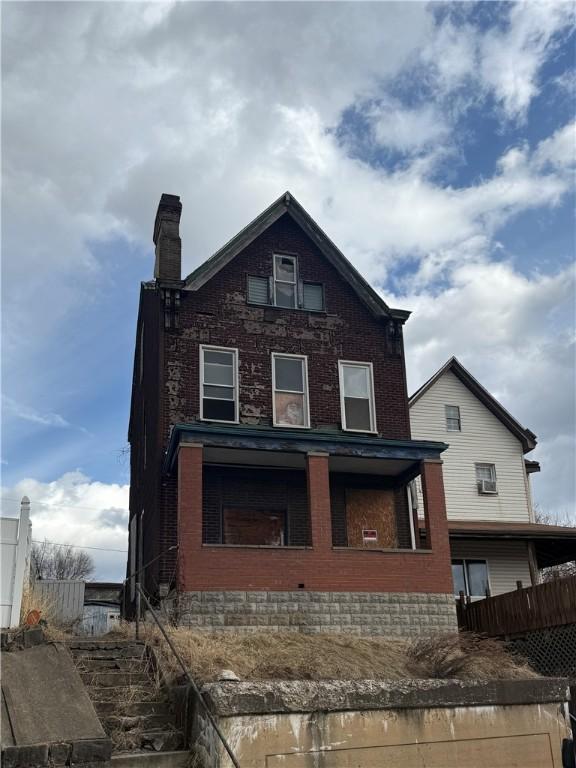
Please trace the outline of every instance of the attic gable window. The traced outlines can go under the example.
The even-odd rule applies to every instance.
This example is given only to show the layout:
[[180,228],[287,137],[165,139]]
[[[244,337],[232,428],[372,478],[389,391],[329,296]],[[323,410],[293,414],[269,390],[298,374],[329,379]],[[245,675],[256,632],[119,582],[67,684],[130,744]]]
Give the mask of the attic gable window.
[[445,405],[445,409],[446,427],[447,431],[461,431],[461,427],[460,410],[459,406],[449,405]]
[[251,304],[274,306],[287,309],[299,309],[311,311],[324,311],[325,307],[324,296],[324,289],[323,284],[303,281],[298,278],[298,268],[297,257],[292,255],[275,254],[273,262],[273,275],[269,277],[249,275],[247,279],[247,301]]

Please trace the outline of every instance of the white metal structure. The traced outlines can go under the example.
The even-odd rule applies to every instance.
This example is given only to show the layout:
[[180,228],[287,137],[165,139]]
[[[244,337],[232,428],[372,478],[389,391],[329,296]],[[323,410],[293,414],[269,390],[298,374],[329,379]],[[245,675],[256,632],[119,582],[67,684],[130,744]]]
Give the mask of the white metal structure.
[[13,628],[19,626],[23,590],[29,574],[31,538],[30,507],[30,500],[26,497],[22,497],[19,518],[0,517],[1,564],[0,602],[1,606],[0,624],[2,628]]

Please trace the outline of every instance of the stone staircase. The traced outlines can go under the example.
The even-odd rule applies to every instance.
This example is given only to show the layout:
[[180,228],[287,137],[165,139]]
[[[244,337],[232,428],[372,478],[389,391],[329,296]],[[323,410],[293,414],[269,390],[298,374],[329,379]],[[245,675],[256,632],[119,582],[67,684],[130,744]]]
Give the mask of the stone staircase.
[[178,768],[186,765],[189,755],[184,749],[184,738],[182,733],[174,724],[174,719],[167,700],[160,688],[153,666],[143,643],[128,640],[127,639],[75,639],[67,644],[103,726],[113,743],[112,765],[116,768]]

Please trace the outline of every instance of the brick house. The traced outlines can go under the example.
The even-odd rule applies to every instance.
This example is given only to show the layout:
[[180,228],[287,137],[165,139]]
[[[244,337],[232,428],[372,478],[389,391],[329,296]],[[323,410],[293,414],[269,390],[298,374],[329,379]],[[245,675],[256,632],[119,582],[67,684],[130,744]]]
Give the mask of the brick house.
[[[156,257],[154,279],[141,285],[129,432],[131,464],[129,575],[135,573],[154,600],[167,600],[179,621],[201,628],[266,626],[409,635],[455,627],[449,543],[442,476],[443,442],[411,439],[402,330],[410,312],[389,308],[292,196],[287,192],[189,276],[181,278],[180,199],[169,194],[161,197],[154,226]],[[417,511],[412,509],[408,483],[418,476],[422,482],[425,532],[419,537]],[[127,611],[134,597],[134,577],[127,592]]]

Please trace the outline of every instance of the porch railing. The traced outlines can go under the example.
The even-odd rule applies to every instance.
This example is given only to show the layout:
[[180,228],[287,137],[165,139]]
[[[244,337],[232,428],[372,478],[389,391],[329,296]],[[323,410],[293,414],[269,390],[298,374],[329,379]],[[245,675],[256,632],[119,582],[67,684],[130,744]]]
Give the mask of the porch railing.
[[459,626],[463,630],[494,636],[511,636],[525,632],[556,627],[576,623],[576,576],[571,576],[491,597],[471,603],[458,602],[458,614]]

